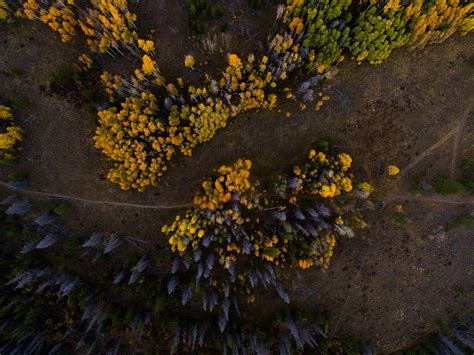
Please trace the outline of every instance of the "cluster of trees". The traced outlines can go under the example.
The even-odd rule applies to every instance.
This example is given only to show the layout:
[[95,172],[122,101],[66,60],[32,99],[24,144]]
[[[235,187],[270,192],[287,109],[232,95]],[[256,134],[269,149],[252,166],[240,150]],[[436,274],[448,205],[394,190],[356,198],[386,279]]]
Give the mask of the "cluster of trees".
[[[170,264],[167,251],[152,247],[144,254],[133,252],[123,246],[140,239],[96,233],[86,237],[61,226],[58,206],[45,209],[12,194],[0,202],[0,244],[2,252],[0,256],[0,352],[15,354],[80,352],[97,353],[155,352],[220,351],[238,353],[270,353],[290,354],[297,350],[312,349],[322,344],[328,348],[342,344],[327,341],[325,334],[326,324],[315,315],[301,313],[282,304],[260,323],[247,316],[253,312],[250,305],[242,304],[242,295],[236,290],[218,289],[216,281],[221,279],[211,260],[212,254],[192,252],[191,256],[182,254]],[[255,190],[249,179],[250,162],[241,160],[235,167],[222,167],[218,172],[227,179],[220,188],[213,179],[203,182],[204,192],[196,196],[196,205],[208,210],[225,211],[229,201],[226,191],[230,188],[234,194],[242,193],[242,199],[234,195],[232,199],[249,208],[257,202],[257,196],[245,196]],[[282,211],[270,207],[270,201],[264,204],[269,209],[264,218],[283,232],[280,222],[288,225],[284,228],[310,228],[309,223],[327,223],[322,220],[310,222],[310,203],[305,208],[297,204],[288,213],[287,222],[283,221]],[[287,299],[274,269],[266,265],[263,257],[263,264],[249,275],[254,291],[258,284],[266,285],[275,284],[280,295]],[[188,301],[196,292],[202,296],[204,313],[197,310],[200,306]],[[315,206],[330,224],[333,217],[327,217],[326,207]],[[203,241],[211,235],[202,235],[201,228],[194,233]],[[274,187],[279,190],[283,181],[283,176]],[[301,221],[301,214],[306,214],[308,222]],[[206,279],[210,281],[207,288],[202,281]],[[245,230],[241,228],[234,230],[237,234]],[[91,272],[90,265],[99,272]],[[206,266],[195,261],[206,261]],[[209,240],[215,246],[216,240]]]
[[23,138],[22,129],[15,124],[13,114],[11,108],[5,105],[0,105],[0,161],[12,161],[15,157],[15,152],[16,146]]
[[[185,86],[182,80],[178,80],[176,85],[172,83],[165,84],[164,79],[154,69],[158,67],[148,57],[144,57],[142,68],[145,80],[103,74],[103,78],[111,100],[118,105],[99,112],[99,124],[94,137],[97,147],[114,160],[114,167],[109,171],[108,178],[124,189],[134,188],[142,191],[148,186],[158,185],[158,179],[166,170],[171,159],[179,152],[190,156],[197,145],[212,139],[217,131],[227,125],[228,120],[242,112],[258,108],[273,108],[276,102],[276,95],[271,92],[275,85],[271,67],[268,66],[268,57],[263,57],[260,63],[253,57],[247,58],[246,62],[233,53],[228,58],[228,64],[219,81],[209,78],[203,87]],[[146,74],[157,73],[152,80],[146,80]],[[192,66],[188,55],[188,66]],[[159,89],[155,86],[160,81]]]
[[[190,156],[196,146],[213,138],[217,130],[226,126],[228,119],[250,109],[273,108],[276,103],[276,92],[284,80],[297,70],[310,74],[307,82],[299,88],[297,94],[307,105],[314,101],[315,89],[324,78],[331,76],[330,71],[333,66],[342,61],[346,53],[358,62],[367,61],[373,64],[380,63],[387,58],[393,50],[408,43],[421,45],[441,38],[436,32],[442,31],[444,38],[458,29],[466,33],[472,20],[472,4],[456,3],[442,5],[437,2],[424,2],[422,9],[415,3],[403,7],[398,0],[386,2],[373,2],[357,15],[350,12],[351,0],[334,0],[314,1],[290,0],[287,5],[279,8],[278,13],[280,25],[270,38],[268,52],[259,59],[252,55],[245,60],[234,54],[228,55],[228,64],[220,79],[206,78],[205,85],[197,88],[186,84],[179,77],[176,84],[166,84],[155,63],[148,57],[144,59],[141,73],[157,73],[158,80],[133,84],[136,79],[112,78],[106,84],[107,90],[116,89],[112,99],[116,104],[129,100],[128,96],[140,96],[142,91],[155,91],[158,108],[152,119],[159,119],[166,128],[166,132],[157,132],[149,136],[127,134],[128,128],[117,131],[114,125],[123,118],[101,120],[95,137],[98,147],[114,160],[116,166],[109,172],[109,178],[125,189],[134,188],[141,190],[150,185],[156,185],[173,157],[178,151]],[[446,12],[439,18],[428,14],[437,13],[437,7]],[[108,147],[123,150],[120,159]],[[423,42],[416,38],[421,36],[421,29],[425,29]],[[316,109],[320,108],[324,100],[316,102]],[[436,31],[429,31],[428,21]],[[113,113],[114,107],[101,115]],[[136,169],[138,160],[141,164],[142,169]],[[286,93],[288,98],[294,97],[293,93]],[[152,143],[157,138],[161,144]],[[441,30],[448,25],[450,30]]]
[[[332,76],[331,69],[348,55],[358,62],[380,63],[388,57],[393,50],[406,44],[415,47],[446,38],[457,30],[465,34],[473,28],[473,4],[459,1],[436,0],[430,1],[417,0],[405,5],[398,0],[370,2],[364,10],[357,12],[350,0],[291,0],[278,8],[278,26],[270,37],[267,54],[257,57],[252,55],[244,59],[235,54],[228,54],[228,64],[219,79],[206,75],[203,85],[196,87],[179,78],[172,82],[167,82],[154,59],[155,45],[153,41],[138,38],[135,25],[136,15],[130,12],[126,0],[94,0],[84,10],[73,1],[56,1],[51,4],[29,0],[23,3],[11,0],[0,4],[1,8],[17,6],[29,18],[39,18],[61,34],[63,40],[69,40],[78,25],[84,32],[93,51],[115,56],[124,54],[121,49],[126,49],[142,59],[132,76],[111,75],[105,71],[102,75],[104,90],[113,106],[99,112],[99,124],[94,139],[98,148],[114,161],[114,167],[109,171],[108,178],[123,189],[137,189],[142,191],[148,186],[156,186],[177,152],[190,156],[196,146],[212,139],[217,131],[227,125],[229,119],[249,110],[273,108],[283,81],[296,71],[309,78],[298,88],[296,97],[291,91],[286,93],[287,98],[300,98],[304,103],[303,107],[315,101],[316,89],[325,78]],[[196,16],[210,6],[202,0],[188,2]],[[184,65],[195,71],[195,59],[188,55]],[[325,100],[318,99],[315,106],[318,110]]]
[[[282,285],[280,273],[283,268],[296,267],[303,269],[313,267],[328,268],[338,236],[354,237],[353,229],[365,226],[360,218],[348,213],[348,205],[340,206],[331,198],[352,191],[352,176],[349,172],[352,160],[349,155],[342,153],[336,156],[311,150],[307,161],[300,166],[296,166],[291,174],[281,176],[269,185],[269,189],[256,189],[260,184],[250,179],[251,161],[239,160],[231,166],[221,166],[213,177],[205,180],[202,185],[202,190],[196,194],[193,209],[177,215],[174,222],[162,228],[175,255],[172,268],[173,277],[168,285],[169,293],[181,292],[183,305],[188,303],[194,295],[201,299],[203,311],[212,311],[215,307],[219,308],[219,326],[222,332],[230,318],[231,309],[239,313],[238,298],[245,297],[249,303],[255,302],[255,293],[257,285],[271,286],[285,303],[289,304],[290,300]],[[180,270],[185,272],[184,276],[178,274]]]
[[[326,336],[330,325],[328,318],[287,307],[276,307],[270,316],[256,318],[249,316],[256,311],[252,306],[241,307],[242,318],[232,318],[223,331],[219,327],[219,316],[211,312],[199,313],[191,303],[183,307],[180,297],[167,294],[172,276],[157,262],[164,257],[153,250],[144,255],[125,256],[120,245],[110,251],[112,238],[98,234],[84,238],[60,226],[57,220],[46,218],[28,219],[33,210],[29,209],[25,218],[6,211],[12,201],[1,200],[0,217],[0,352],[11,354],[61,354],[67,352],[102,353],[116,354],[134,352],[173,353],[200,352],[211,353],[223,352],[261,354],[274,353],[283,355],[306,351],[317,354],[354,353],[373,354],[372,347],[347,338],[330,338]],[[408,351],[415,353],[467,353],[473,350],[472,341],[473,319],[467,318],[441,334],[434,335],[418,346]],[[42,228],[61,231],[61,239],[45,248],[22,251],[18,242],[43,237]],[[92,273],[86,268],[85,275],[78,274],[77,262],[81,260],[85,265],[92,266],[100,273]],[[96,256],[107,251],[106,260],[98,260]],[[123,239],[121,245],[128,243]]]

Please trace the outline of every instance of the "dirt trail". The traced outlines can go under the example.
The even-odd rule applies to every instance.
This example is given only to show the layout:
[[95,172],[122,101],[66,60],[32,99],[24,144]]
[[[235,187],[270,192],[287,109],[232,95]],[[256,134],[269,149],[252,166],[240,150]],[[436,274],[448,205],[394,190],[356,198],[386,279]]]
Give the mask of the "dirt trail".
[[462,117],[457,129],[454,141],[453,152],[451,162],[450,178],[453,180],[455,179],[456,171],[456,165],[458,162],[458,158],[459,144],[462,138],[463,132],[463,130],[466,125],[466,123],[470,113],[471,113],[474,106],[474,102],[471,102],[468,106],[465,112]]
[[450,130],[447,134],[442,137],[434,144],[420,154],[406,167],[402,171],[400,177],[404,176],[405,174],[422,161],[431,154],[438,148],[444,144],[453,136],[455,136],[451,166],[450,175],[453,180],[455,172],[455,168],[457,161],[457,155],[459,143],[463,132],[463,129],[470,114],[474,106],[474,102],[470,102],[467,107],[463,113],[459,121],[454,128]]
[[152,209],[156,210],[169,209],[178,209],[187,207],[191,207],[194,205],[191,203],[186,203],[170,205],[156,205],[138,204],[121,202],[109,201],[96,200],[77,197],[68,195],[60,194],[56,194],[26,189],[18,188],[10,185],[4,182],[0,182],[0,186],[5,189],[18,193],[33,196],[51,199],[61,199],[93,205],[97,205],[110,206],[131,208],[144,209]]
[[[123,202],[96,200],[61,194],[56,194],[15,187],[7,183],[0,181],[0,187],[7,190],[20,194],[50,199],[60,199],[92,205],[112,206],[117,207],[158,210],[171,209],[177,209],[193,207],[193,203],[187,203],[164,205],[155,205],[128,203]],[[474,204],[474,199],[461,199],[456,196],[442,196],[438,195],[428,196],[422,196],[410,194],[390,194],[386,196],[379,195],[375,197],[375,200],[380,200],[386,203],[402,200],[445,204],[464,205],[469,205]],[[312,199],[314,198],[304,197],[306,199]],[[317,196],[315,199],[320,200]]]

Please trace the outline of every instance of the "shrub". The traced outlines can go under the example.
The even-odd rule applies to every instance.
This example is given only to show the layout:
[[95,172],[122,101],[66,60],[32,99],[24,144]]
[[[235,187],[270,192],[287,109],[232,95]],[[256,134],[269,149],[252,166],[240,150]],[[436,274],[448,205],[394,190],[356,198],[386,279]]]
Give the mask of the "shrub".
[[409,220],[405,213],[401,212],[395,212],[394,217],[394,223],[399,224],[397,225],[405,226],[408,224]]
[[438,177],[433,180],[434,186],[436,192],[444,195],[451,194],[455,194],[461,192],[463,189],[463,185],[459,182],[439,177]]

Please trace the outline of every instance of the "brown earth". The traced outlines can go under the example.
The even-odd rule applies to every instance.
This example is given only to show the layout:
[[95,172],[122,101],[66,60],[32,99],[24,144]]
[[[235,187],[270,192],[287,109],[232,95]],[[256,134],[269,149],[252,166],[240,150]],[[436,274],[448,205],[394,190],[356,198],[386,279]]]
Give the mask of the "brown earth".
[[[54,33],[41,24],[28,22],[0,29],[0,96],[12,101],[17,121],[25,132],[19,164],[13,168],[1,168],[0,176],[5,182],[8,171],[27,171],[33,190],[79,197],[85,199],[151,205],[172,205],[190,202],[201,180],[222,164],[244,157],[252,160],[254,177],[264,181],[302,160],[308,150],[324,137],[332,136],[340,150],[348,151],[353,157],[357,181],[368,180],[376,186],[372,207],[367,209],[368,229],[356,238],[340,242],[331,269],[326,272],[301,270],[292,282],[291,297],[305,310],[321,309],[331,311],[335,331],[371,340],[382,353],[393,352],[415,343],[435,329],[435,320],[449,320],[454,314],[465,315],[474,312],[473,265],[473,227],[455,226],[460,217],[472,214],[474,198],[468,194],[437,196],[432,189],[415,193],[411,188],[414,178],[421,178],[429,183],[437,176],[448,177],[452,174],[452,158],[456,149],[453,175],[458,177],[461,158],[474,158],[474,110],[466,110],[474,99],[474,36],[454,37],[441,44],[414,51],[398,50],[383,64],[375,66],[344,63],[330,89],[331,100],[318,112],[311,109],[300,111],[294,103],[280,99],[278,110],[254,112],[237,117],[211,141],[197,148],[192,158],[178,157],[158,187],[142,193],[121,191],[103,178],[111,162],[93,147],[92,137],[95,127],[95,115],[78,108],[69,100],[49,93],[52,75],[68,67],[81,52],[81,41],[63,45]],[[160,232],[162,224],[170,220],[177,211],[72,202],[72,212],[63,218],[65,224],[86,234],[95,231],[131,235],[161,245],[166,243]],[[163,2],[143,2],[136,6],[139,17],[147,29],[156,28],[159,63],[168,78],[181,75],[183,55],[200,47],[195,42],[188,48],[186,29],[171,12],[180,10],[168,5],[156,24],[152,18]],[[389,164],[397,164],[402,170],[401,176],[393,178],[378,173]],[[404,225],[395,223],[394,215],[397,204],[409,219]],[[224,54],[215,54],[214,68],[224,64]],[[244,16],[244,23],[258,23]],[[292,112],[291,118],[285,117],[284,112]],[[230,50],[240,53],[238,45]],[[265,10],[260,17],[271,16]],[[0,194],[5,195],[9,192],[2,188]],[[464,117],[465,125],[458,125]]]

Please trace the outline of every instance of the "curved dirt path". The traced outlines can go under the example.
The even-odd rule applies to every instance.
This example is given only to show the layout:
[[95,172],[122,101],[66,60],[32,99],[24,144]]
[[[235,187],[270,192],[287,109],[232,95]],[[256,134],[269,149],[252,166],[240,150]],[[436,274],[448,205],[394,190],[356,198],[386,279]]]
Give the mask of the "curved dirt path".
[[454,180],[456,173],[456,165],[458,154],[458,149],[462,134],[468,118],[470,113],[474,107],[474,103],[472,101],[471,103],[467,108],[465,112],[464,112],[460,122],[458,125],[454,141],[453,152],[451,162],[450,179]]
[[471,102],[463,112],[462,116],[456,126],[434,144],[424,151],[419,155],[406,167],[402,171],[400,177],[404,176],[405,174],[428,156],[434,151],[438,148],[444,144],[453,136],[455,136],[455,138],[453,150],[453,154],[451,162],[451,178],[454,178],[455,167],[457,156],[458,145],[462,134],[463,127],[464,127],[468,117],[472,110],[474,106],[474,102]]
[[186,203],[171,205],[158,205],[138,204],[122,202],[108,201],[96,200],[83,198],[79,197],[60,194],[55,194],[38,191],[31,190],[18,188],[12,186],[4,182],[0,182],[0,186],[6,189],[22,194],[45,198],[53,198],[61,199],[78,202],[86,204],[103,205],[132,208],[147,209],[177,209],[191,207],[194,205],[191,203]]
[[[120,207],[143,209],[176,209],[192,207],[194,203],[186,203],[171,205],[160,205],[138,204],[122,202],[97,200],[83,198],[79,197],[60,194],[55,194],[14,187],[4,182],[0,182],[0,186],[8,190],[21,194],[45,198],[61,199],[78,202],[86,204],[101,205],[106,205]],[[430,196],[424,196],[392,194],[393,195],[381,196],[381,200],[388,203],[400,200],[406,200],[423,202],[462,205],[474,205],[474,199],[457,199],[456,197],[436,195]],[[305,199],[316,199],[311,197],[302,197]]]

